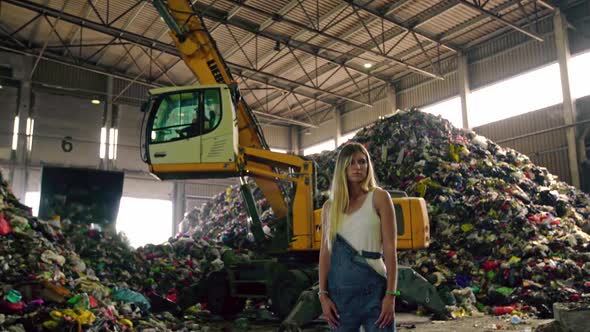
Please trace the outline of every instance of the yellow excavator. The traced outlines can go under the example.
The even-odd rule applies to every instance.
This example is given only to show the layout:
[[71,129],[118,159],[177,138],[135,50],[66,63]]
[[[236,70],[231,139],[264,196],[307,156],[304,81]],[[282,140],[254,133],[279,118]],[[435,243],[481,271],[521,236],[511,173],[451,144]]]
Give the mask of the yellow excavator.
[[[315,206],[315,162],[300,156],[270,151],[256,117],[240,95],[237,85],[203,22],[199,8],[192,6],[190,0],[153,0],[153,4],[170,29],[170,34],[185,63],[199,81],[200,85],[158,88],[150,91],[150,99],[141,108],[145,114],[142,135],[143,160],[149,165],[150,172],[162,180],[231,177],[241,178],[241,190],[250,221],[250,229],[263,251],[260,259],[244,263],[226,264],[224,271],[205,280],[205,296],[212,310],[221,313],[229,308],[232,299],[270,298],[272,312],[286,319],[289,326],[301,324],[320,316],[319,302],[309,289],[317,279],[317,262],[321,236],[321,216],[319,206]],[[429,246],[429,223],[425,201],[421,198],[398,197],[393,199],[397,217],[399,249],[420,249]],[[398,283],[402,300],[422,304],[436,312],[444,312],[444,306],[433,287],[421,276],[408,267],[400,266]],[[273,236],[269,238],[264,234],[252,194],[245,177],[253,179],[274,212]]]

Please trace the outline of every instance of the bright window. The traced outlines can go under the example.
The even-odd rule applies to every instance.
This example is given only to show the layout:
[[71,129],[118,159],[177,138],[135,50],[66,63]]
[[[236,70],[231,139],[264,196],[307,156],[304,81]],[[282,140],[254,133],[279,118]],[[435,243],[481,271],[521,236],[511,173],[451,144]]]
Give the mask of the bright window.
[[451,122],[454,126],[458,128],[462,128],[461,102],[460,97],[455,97],[450,99],[427,106],[421,109],[424,112],[432,114],[436,116],[440,116],[445,119]]
[[132,247],[136,248],[150,243],[155,244],[160,244],[168,240],[172,235],[172,217],[173,211],[172,206],[172,202],[167,200],[134,198],[132,197],[122,197],[119,209],[116,226],[117,232],[124,232],[128,238]]
[[327,150],[330,151],[335,149],[335,141],[334,139],[330,139],[330,140],[319,143],[311,146],[304,149],[304,156],[311,155],[311,154],[320,153]]
[[585,96],[590,95],[590,51],[571,57],[569,67],[570,79],[572,98],[580,98]]
[[270,148],[271,151],[281,153],[285,153],[286,155],[287,151],[286,149],[274,148]]
[[475,127],[501,120],[554,105],[562,102],[562,97],[559,70],[558,64],[551,64],[551,65],[505,80],[487,87],[472,91],[469,100],[469,123],[470,127]]
[[[472,91],[469,98],[469,127],[475,127],[551,106],[562,102],[563,98],[561,89],[559,67],[556,62],[536,70]],[[570,74],[571,92],[574,99],[590,95],[590,51],[571,57],[569,68]],[[451,122],[456,127],[462,128],[461,105],[459,96],[445,101],[423,107],[422,111],[436,115],[440,115]]]
[[341,136],[341,140],[342,144],[343,144],[350,140],[351,139],[361,130],[359,129],[355,130],[354,130],[346,134]]
[[32,208],[33,216],[38,216],[39,207],[40,203],[40,192],[26,192],[25,197],[25,205],[26,205]]

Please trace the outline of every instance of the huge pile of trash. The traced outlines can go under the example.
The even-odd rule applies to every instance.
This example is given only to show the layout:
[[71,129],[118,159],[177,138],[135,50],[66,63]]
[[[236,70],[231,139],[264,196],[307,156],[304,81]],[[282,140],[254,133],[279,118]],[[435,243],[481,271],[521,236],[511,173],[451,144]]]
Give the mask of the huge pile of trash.
[[[588,195],[557,179],[544,168],[534,165],[528,157],[512,149],[502,147],[472,131],[455,128],[447,120],[416,110],[398,113],[358,132],[352,140],[365,145],[371,155],[379,184],[384,188],[404,190],[408,195],[424,197],[428,204],[431,227],[432,244],[428,249],[400,252],[400,261],[427,277],[437,288],[447,304],[465,308],[480,309],[511,306],[544,317],[551,315],[551,302],[590,301],[590,199]],[[196,224],[211,238],[232,238],[233,243],[247,243],[249,236],[245,216],[236,217],[241,205],[238,186],[220,194],[202,207]],[[310,156],[317,164],[318,208],[326,198],[338,150]],[[231,227],[224,227],[224,217],[231,220]],[[262,214],[271,215],[264,203]]]
[[158,245],[147,245],[136,250],[130,247],[124,235],[103,231],[99,226],[70,220],[54,221],[41,220],[31,216],[31,209],[18,202],[0,172],[0,330],[17,332],[28,331],[208,331],[210,319],[214,318],[202,293],[203,286],[201,282],[213,274],[223,269],[225,262],[248,261],[250,252],[242,250],[237,253],[206,238],[178,237]]
[[[410,196],[422,196],[428,201],[432,243],[429,249],[400,252],[400,261],[428,277],[448,304],[460,310],[486,310],[497,313],[518,311],[529,312],[542,317],[550,315],[552,302],[590,302],[590,197],[557,179],[545,169],[532,164],[527,157],[511,149],[505,149],[472,132],[452,127],[448,121],[415,110],[396,114],[360,131],[353,139],[365,145],[371,154],[379,182],[383,187],[405,190]],[[103,231],[97,226],[74,220],[46,221],[32,217],[30,209],[17,201],[0,172],[0,330],[23,331],[111,330],[116,331],[207,331],[212,308],[217,304],[208,300],[206,292],[215,295],[207,281],[217,282],[225,265],[255,259],[256,242],[248,228],[248,217],[237,186],[231,187],[185,216],[183,233],[164,244],[144,246],[136,250],[130,247],[124,236]],[[316,202],[318,207],[326,200],[337,150],[312,156],[318,165]],[[264,233],[273,236],[273,214],[267,201],[254,183],[249,182],[260,212]]]

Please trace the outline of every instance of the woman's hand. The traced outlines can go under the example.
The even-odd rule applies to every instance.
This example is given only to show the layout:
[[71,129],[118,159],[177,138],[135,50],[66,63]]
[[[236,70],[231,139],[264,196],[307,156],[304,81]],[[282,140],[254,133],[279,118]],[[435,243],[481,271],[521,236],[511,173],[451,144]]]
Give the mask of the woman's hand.
[[380,328],[384,328],[391,324],[395,319],[395,314],[394,310],[395,304],[395,298],[389,295],[385,295],[382,301],[381,312],[378,319],[375,323]]
[[329,324],[332,328],[337,328],[339,324],[339,315],[336,306],[332,300],[331,300],[327,294],[321,294],[319,298],[321,303],[322,311],[327,320]]

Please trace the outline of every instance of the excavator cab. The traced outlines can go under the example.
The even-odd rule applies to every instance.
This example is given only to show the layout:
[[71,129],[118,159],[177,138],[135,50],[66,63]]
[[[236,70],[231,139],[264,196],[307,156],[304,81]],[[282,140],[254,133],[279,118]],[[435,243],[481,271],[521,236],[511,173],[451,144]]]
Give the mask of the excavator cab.
[[237,169],[236,164],[238,149],[238,132],[235,109],[230,88],[222,83],[213,85],[199,85],[179,87],[161,88],[150,90],[150,101],[145,110],[147,118],[144,131],[145,135],[145,157],[151,172],[161,179],[182,179],[204,177],[233,176]]

